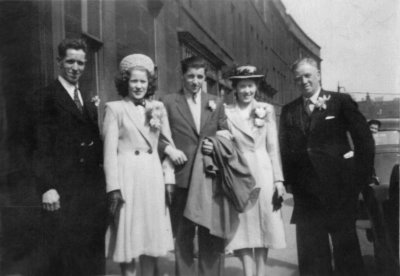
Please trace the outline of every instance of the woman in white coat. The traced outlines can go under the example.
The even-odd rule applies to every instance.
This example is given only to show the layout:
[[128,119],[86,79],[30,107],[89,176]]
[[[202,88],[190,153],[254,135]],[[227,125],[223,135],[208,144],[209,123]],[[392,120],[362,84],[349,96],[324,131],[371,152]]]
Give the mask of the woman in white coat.
[[116,86],[119,94],[123,97],[121,100],[107,103],[103,128],[104,142],[104,167],[106,179],[110,215],[112,219],[106,235],[106,256],[121,264],[122,275],[136,275],[135,259],[139,261],[141,274],[153,276],[156,269],[157,257],[165,255],[168,251],[173,249],[173,241],[170,220],[166,200],[175,180],[172,164],[168,157],[161,163],[157,148],[158,142],[160,137],[175,150],[172,140],[165,108],[161,102],[149,99],[155,92],[154,64],[150,58],[141,54],[135,54],[125,57],[120,63],[120,74],[116,79]]
[[257,276],[265,276],[265,272],[268,250],[270,248],[278,249],[286,247],[283,221],[279,207],[273,201],[274,192],[276,198],[280,198],[285,192],[282,172],[275,115],[273,106],[262,102],[258,102],[254,99],[260,81],[264,76],[258,73],[255,66],[239,66],[230,78],[236,94],[236,103],[225,108],[229,128],[235,144],[245,157],[256,183],[256,187],[261,188],[258,200],[254,207],[239,215],[239,225],[232,240],[228,241],[227,251],[233,251],[242,260],[244,275],[253,276],[254,261]]

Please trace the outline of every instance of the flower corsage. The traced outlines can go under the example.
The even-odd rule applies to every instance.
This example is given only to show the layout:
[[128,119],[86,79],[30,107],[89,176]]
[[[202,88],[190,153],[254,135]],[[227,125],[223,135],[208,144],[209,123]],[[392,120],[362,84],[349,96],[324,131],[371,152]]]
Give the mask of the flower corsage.
[[216,107],[216,104],[214,100],[210,100],[208,103],[208,107],[212,112],[215,111]]
[[91,98],[91,102],[97,107],[98,107],[101,101],[98,95],[95,96]]
[[326,102],[330,100],[331,96],[330,94],[329,96],[323,95],[322,97],[318,97],[318,98],[315,104],[315,107],[319,109],[320,110],[324,109],[324,111],[327,107],[327,106]]
[[160,105],[151,105],[146,111],[148,121],[149,125],[152,130],[156,131],[161,129],[161,120],[163,112],[162,110],[162,106]]
[[267,116],[267,111],[265,106],[256,106],[254,110],[254,125],[258,127],[260,127],[264,126],[265,122],[266,114]]

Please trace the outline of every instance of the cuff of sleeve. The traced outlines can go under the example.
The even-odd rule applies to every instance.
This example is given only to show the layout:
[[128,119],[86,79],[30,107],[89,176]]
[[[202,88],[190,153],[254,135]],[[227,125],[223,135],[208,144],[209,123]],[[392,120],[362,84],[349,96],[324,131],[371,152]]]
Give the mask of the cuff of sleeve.
[[171,145],[167,145],[165,148],[164,153],[168,155],[169,156],[170,156],[173,150],[173,147]]

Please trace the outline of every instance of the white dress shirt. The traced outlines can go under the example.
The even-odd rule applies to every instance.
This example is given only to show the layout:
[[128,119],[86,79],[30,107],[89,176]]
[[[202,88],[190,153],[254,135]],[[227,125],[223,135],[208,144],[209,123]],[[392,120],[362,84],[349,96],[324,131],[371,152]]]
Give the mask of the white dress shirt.
[[309,100],[310,101],[309,106],[308,106],[311,112],[313,112],[316,103],[321,91],[321,87],[319,90],[310,97],[308,98],[304,97],[303,99],[305,104],[306,102],[307,104],[307,100]]
[[77,85],[73,85],[67,81],[61,76],[59,74],[58,79],[69,95],[74,102],[74,96],[75,88],[78,88],[78,96],[80,101],[83,107],[83,102],[79,88],[78,83]]
[[[185,91],[185,96],[194,120],[197,132],[199,133],[200,132],[200,128],[201,108],[201,95],[202,91],[201,90],[195,95],[193,95],[193,93]],[[195,101],[194,99],[195,97]]]

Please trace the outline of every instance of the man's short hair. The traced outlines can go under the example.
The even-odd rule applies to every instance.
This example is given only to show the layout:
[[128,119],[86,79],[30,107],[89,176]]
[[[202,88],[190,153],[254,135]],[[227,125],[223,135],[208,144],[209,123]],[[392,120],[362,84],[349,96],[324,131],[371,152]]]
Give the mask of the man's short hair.
[[376,126],[381,127],[381,122],[380,121],[375,119],[372,119],[368,121],[368,124],[369,126],[374,125],[378,125]]
[[206,74],[207,70],[207,66],[206,62],[203,58],[195,56],[191,56],[181,61],[181,66],[182,74],[185,74],[189,69],[190,68],[196,68],[196,69],[200,68],[204,68]]
[[299,66],[300,65],[305,63],[310,65],[314,67],[318,70],[319,70],[319,66],[317,61],[314,58],[310,57],[303,57],[301,58],[300,58],[294,62],[291,68],[292,72],[294,72]]
[[66,53],[68,49],[83,50],[87,55],[88,48],[86,43],[83,39],[75,38],[67,38],[60,42],[60,43],[58,46],[58,57],[62,59],[63,58],[66,56]]

